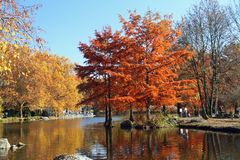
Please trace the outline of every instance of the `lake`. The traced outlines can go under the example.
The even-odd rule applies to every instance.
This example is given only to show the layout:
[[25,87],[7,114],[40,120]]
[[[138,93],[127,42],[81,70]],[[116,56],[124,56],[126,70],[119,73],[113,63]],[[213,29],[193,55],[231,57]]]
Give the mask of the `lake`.
[[[216,160],[220,159],[229,160],[236,160],[240,159],[240,134],[230,134],[210,132],[185,129],[161,129],[152,131],[132,130],[121,130],[118,125],[111,130],[107,130],[103,127],[104,117],[96,117],[91,118],[76,119],[40,121],[22,123],[0,124],[0,137],[5,137],[9,139],[10,144],[15,144],[20,141],[27,144],[25,147],[14,152],[9,149],[7,156],[0,156],[0,160],[51,160],[57,155],[64,153],[72,154],[75,153],[79,153],[87,156],[93,159],[116,159],[149,160],[153,159],[160,160],[179,160],[177,159],[186,160],[201,160],[205,159]],[[117,121],[119,118],[115,118]]]

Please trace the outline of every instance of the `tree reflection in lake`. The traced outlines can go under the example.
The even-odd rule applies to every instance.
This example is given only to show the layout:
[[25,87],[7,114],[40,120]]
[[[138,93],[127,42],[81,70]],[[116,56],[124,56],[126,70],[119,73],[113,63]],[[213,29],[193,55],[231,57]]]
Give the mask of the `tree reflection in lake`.
[[[209,132],[180,129],[161,129],[152,131],[132,130],[123,130],[116,126],[111,129],[105,129],[102,124],[94,123],[82,126],[81,125],[86,119],[78,119],[74,120],[60,120],[25,123],[21,124],[17,123],[11,124],[0,124],[0,137],[7,137],[11,144],[21,141],[27,144],[24,148],[15,152],[9,151],[8,157],[0,157],[0,159],[23,160],[50,160],[57,155],[63,153],[68,153],[70,154],[78,152],[94,159],[127,159],[134,160],[175,159],[190,160],[201,159],[206,160],[211,159],[215,160],[222,159],[239,159],[240,155],[240,135],[236,134],[228,134]],[[88,121],[92,119],[87,119]]]

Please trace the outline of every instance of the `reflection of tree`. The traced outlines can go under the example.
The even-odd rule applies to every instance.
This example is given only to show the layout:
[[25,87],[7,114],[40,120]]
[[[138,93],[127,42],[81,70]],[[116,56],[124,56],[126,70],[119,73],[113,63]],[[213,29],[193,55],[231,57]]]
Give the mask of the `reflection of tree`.
[[105,131],[106,141],[107,154],[107,158],[108,160],[112,160],[113,158],[113,154],[112,139],[112,128],[109,128],[105,127]]
[[0,137],[3,137],[3,131],[4,127],[3,129],[3,124],[0,123]]
[[220,160],[221,159],[239,159],[240,155],[239,150],[240,149],[236,147],[236,139],[239,138],[239,135],[222,134],[218,133],[210,132],[204,134],[203,145],[202,151],[203,150],[201,159],[203,160],[212,159]]
[[148,151],[147,149],[148,153],[148,159],[150,160],[154,159],[152,157],[152,131],[148,131],[147,134],[147,147]]
[[188,130],[188,132],[184,131],[182,133],[188,133],[188,138],[180,135],[178,129],[161,129],[152,131],[134,130],[128,131],[122,130],[117,127],[110,129],[106,129],[100,125],[93,125],[89,127],[79,128],[79,120],[57,120],[57,121],[22,123],[22,139],[21,136],[21,126],[19,123],[13,124],[4,124],[0,129],[0,136],[9,138],[10,143],[14,143],[21,141],[28,144],[25,148],[13,154],[10,154],[10,159],[18,159],[15,157],[22,157],[26,159],[40,159],[45,160],[51,159],[56,155],[63,153],[75,153],[78,148],[80,153],[82,153],[94,159],[125,159],[134,160],[157,159],[179,159],[183,160],[188,159],[201,159],[205,160],[210,159],[238,159],[240,156],[240,135],[229,135]]
[[[75,153],[77,148],[81,148],[83,146],[84,138],[84,131],[79,126],[79,120],[54,120],[46,122],[42,121],[38,122],[22,123],[4,124],[4,132],[3,136],[8,138],[11,144],[15,144],[20,141],[25,143],[28,145],[14,154],[10,155],[14,157],[9,158],[11,159],[19,159],[20,156],[23,159],[37,159],[52,160],[55,156],[63,153],[67,153],[71,154]],[[36,154],[37,151],[37,156]]]

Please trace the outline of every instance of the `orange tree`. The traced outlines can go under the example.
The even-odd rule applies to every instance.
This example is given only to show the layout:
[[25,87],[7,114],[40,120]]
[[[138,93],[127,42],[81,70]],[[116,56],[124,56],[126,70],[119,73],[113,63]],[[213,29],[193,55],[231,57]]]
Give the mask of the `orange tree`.
[[78,77],[84,79],[84,82],[78,86],[79,90],[84,93],[84,99],[79,103],[89,105],[94,105],[100,107],[100,108],[105,107],[105,126],[110,127],[112,126],[112,104],[121,101],[132,101],[131,97],[118,94],[120,81],[124,81],[127,77],[120,73],[122,69],[120,59],[123,54],[125,49],[123,44],[125,41],[119,32],[112,33],[111,27],[107,27],[101,32],[95,32],[95,38],[91,40],[89,45],[87,44],[81,43],[79,48],[82,53],[86,59],[86,65],[77,65],[76,69]]
[[85,80],[84,84],[79,85],[79,90],[85,92],[85,97],[82,103],[101,106],[105,106],[106,126],[111,126],[111,115],[112,109],[119,110],[125,110],[129,108],[131,112],[133,107],[147,110],[147,120],[150,121],[151,106],[173,105],[182,100],[180,94],[183,92],[188,93],[193,92],[193,87],[191,87],[192,79],[179,79],[179,71],[181,67],[193,54],[185,48],[180,48],[176,42],[181,33],[179,29],[173,29],[171,19],[167,18],[161,19],[159,14],[155,14],[150,11],[143,17],[135,12],[130,13],[128,21],[120,16],[122,27],[121,32],[112,33],[110,26],[101,32],[95,32],[95,38],[91,40],[89,44],[80,43],[80,50],[86,59],[85,65],[76,65],[77,75]]
[[181,48],[176,42],[181,33],[179,29],[173,29],[171,19],[168,17],[161,19],[159,14],[150,11],[143,17],[135,12],[130,13],[128,21],[122,17],[121,18],[122,28],[124,35],[128,37],[129,41],[127,48],[131,50],[130,54],[124,59],[124,64],[131,67],[134,71],[131,75],[134,86],[138,86],[133,90],[135,99],[139,103],[146,109],[148,122],[150,119],[151,106],[166,106],[175,105],[179,101],[181,101],[181,97],[178,96],[180,92],[191,92],[193,87],[186,87],[193,81],[190,79],[179,79],[179,71],[181,67],[193,54],[185,48]]

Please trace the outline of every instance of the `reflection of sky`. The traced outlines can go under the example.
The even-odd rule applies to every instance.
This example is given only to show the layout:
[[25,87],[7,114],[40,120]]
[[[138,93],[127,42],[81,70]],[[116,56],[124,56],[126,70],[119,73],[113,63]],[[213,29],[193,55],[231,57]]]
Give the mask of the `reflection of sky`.
[[[107,159],[107,148],[103,145],[99,143],[94,143],[96,144],[93,144],[89,146],[86,148],[79,149],[77,152],[78,155],[81,155],[89,157],[93,159]],[[88,150],[85,150],[86,149]]]
[[[81,126],[85,126],[98,123],[104,123],[105,121],[105,117],[92,117],[94,118],[90,117],[86,117],[88,118],[83,118],[80,123]],[[121,117],[113,117],[113,121],[116,121],[121,120]]]
[[106,147],[105,147],[101,144],[95,144],[91,146],[90,145],[90,150],[91,154],[90,152],[91,156],[89,157],[92,157],[94,159],[106,159],[107,157],[107,152]]

